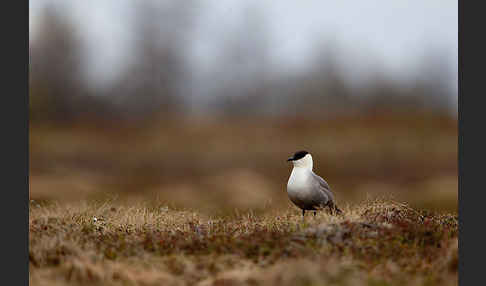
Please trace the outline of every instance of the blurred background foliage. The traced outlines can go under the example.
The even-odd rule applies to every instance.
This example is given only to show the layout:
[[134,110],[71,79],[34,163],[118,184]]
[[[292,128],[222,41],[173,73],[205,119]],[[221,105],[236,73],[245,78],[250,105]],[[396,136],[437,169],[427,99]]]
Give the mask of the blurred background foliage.
[[[316,171],[329,182],[339,200],[345,202],[362,199],[368,195],[392,195],[418,206],[446,210],[457,210],[457,89],[450,86],[456,72],[440,45],[425,45],[417,67],[403,78],[387,71],[379,62],[366,66],[365,76],[358,81],[353,80],[343,65],[343,59],[352,59],[334,38],[317,35],[311,39],[308,60],[297,68],[285,68],[273,57],[277,43],[270,41],[272,35],[267,26],[268,17],[259,5],[249,5],[242,10],[240,18],[229,23],[221,22],[214,64],[196,65],[190,48],[198,44],[199,12],[203,3],[141,1],[130,4],[131,20],[121,19],[130,35],[130,48],[121,59],[122,63],[112,68],[101,59],[97,64],[112,72],[110,79],[97,80],[87,43],[89,35],[68,11],[69,4],[53,1],[39,7],[35,28],[30,37],[30,199],[80,199],[115,193],[124,196],[155,195],[171,204],[208,210],[235,209],[268,209],[289,204],[285,188],[291,168],[284,160],[297,149],[308,149],[314,156]],[[107,32],[104,36],[115,51],[120,48]]]

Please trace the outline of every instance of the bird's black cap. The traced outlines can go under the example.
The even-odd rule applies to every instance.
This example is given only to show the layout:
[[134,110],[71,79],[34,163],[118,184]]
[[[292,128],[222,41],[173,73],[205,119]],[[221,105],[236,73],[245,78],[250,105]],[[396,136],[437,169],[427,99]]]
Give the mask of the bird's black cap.
[[306,155],[310,153],[306,152],[308,151],[303,150],[295,152],[293,156],[287,159],[287,161],[291,161],[298,160],[304,157]]

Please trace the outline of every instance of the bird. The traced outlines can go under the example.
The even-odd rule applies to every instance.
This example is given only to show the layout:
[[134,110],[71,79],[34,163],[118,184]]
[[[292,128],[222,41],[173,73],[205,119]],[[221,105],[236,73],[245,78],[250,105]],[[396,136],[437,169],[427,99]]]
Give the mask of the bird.
[[313,211],[315,216],[317,210],[328,207],[331,213],[334,211],[338,214],[343,213],[337,206],[335,202],[333,193],[332,193],[328,184],[325,180],[313,172],[313,162],[312,155],[308,152],[304,150],[294,152],[294,154],[286,160],[293,163],[293,168],[287,184],[287,191],[289,199],[298,207],[302,210],[302,215],[304,218],[306,210]]

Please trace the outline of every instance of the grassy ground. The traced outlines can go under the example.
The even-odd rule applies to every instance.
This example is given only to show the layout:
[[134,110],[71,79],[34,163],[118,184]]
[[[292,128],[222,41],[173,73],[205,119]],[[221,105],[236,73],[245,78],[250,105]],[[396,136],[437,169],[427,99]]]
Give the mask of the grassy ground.
[[29,220],[30,243],[29,252],[31,285],[280,285],[457,285],[458,247],[457,243],[458,223],[456,215],[425,212],[391,200],[373,199],[354,205],[342,205],[345,215],[336,217],[321,211],[315,217],[309,212],[303,220],[298,209],[290,207],[258,214],[250,212],[236,212],[224,215],[208,215],[189,209],[174,209],[157,200],[123,200],[114,198],[97,201],[84,201],[73,203],[51,203],[31,201]]

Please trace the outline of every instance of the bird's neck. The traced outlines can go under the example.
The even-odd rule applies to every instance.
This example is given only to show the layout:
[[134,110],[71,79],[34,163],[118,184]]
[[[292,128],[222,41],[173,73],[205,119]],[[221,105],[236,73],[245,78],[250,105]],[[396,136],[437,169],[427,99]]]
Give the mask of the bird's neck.
[[308,172],[312,171],[312,166],[294,166],[293,169],[293,171],[298,172]]

